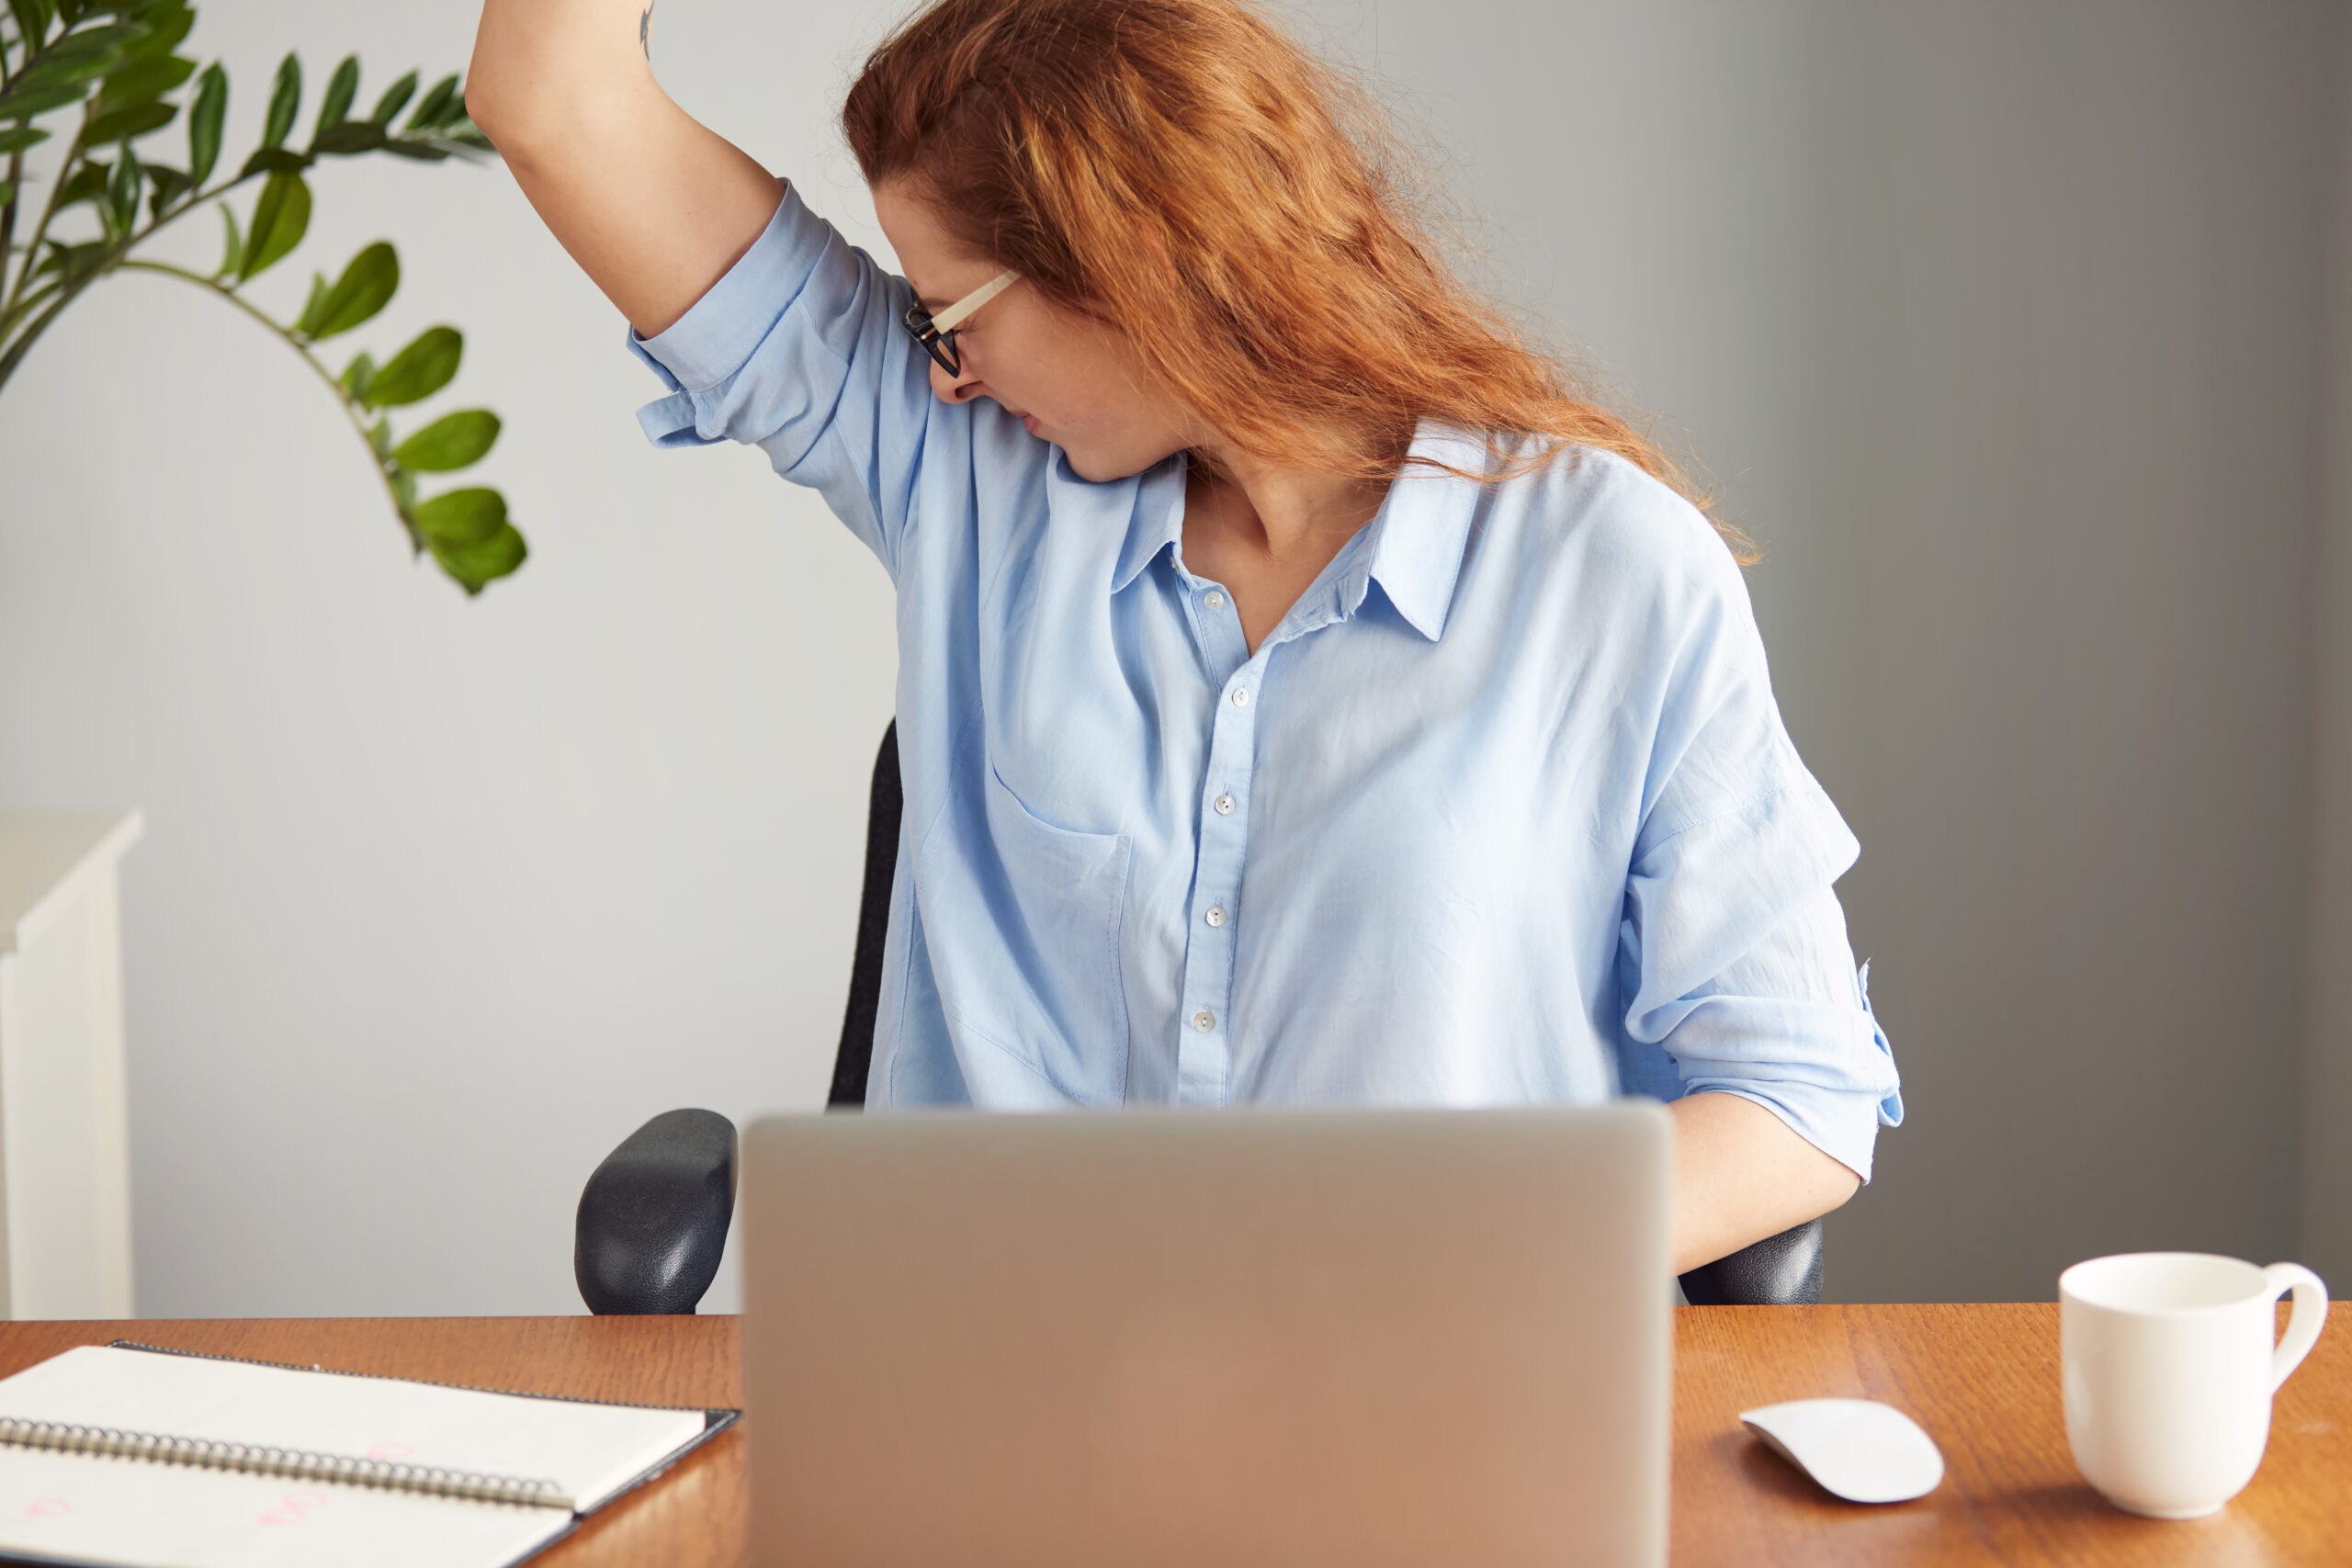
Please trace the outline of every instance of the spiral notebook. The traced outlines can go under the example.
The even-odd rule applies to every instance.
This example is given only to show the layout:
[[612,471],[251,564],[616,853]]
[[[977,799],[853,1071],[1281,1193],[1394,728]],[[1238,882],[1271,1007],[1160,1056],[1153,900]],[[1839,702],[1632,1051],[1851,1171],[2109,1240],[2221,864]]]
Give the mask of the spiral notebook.
[[72,1349],[0,1382],[0,1559],[84,1568],[282,1568],[323,1563],[368,1568],[431,1562],[438,1568],[502,1568],[532,1556],[610,1499],[656,1475],[737,1418],[738,1411],[635,1406],[504,1393],[209,1357],[121,1342]]

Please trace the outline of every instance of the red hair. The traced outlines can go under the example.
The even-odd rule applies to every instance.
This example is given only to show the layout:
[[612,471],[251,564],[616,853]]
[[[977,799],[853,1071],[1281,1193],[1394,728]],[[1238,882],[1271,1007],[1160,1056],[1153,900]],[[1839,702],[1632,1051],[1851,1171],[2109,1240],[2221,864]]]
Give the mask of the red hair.
[[[1539,468],[1569,445],[1615,452],[1704,507],[1666,453],[1625,419],[1577,392],[1559,362],[1528,345],[1497,310],[1450,276],[1399,191],[1385,122],[1361,94],[1244,0],[937,0],[897,28],[869,56],[842,108],[844,133],[869,185],[910,179],[969,249],[1017,272],[1056,303],[1117,323],[1154,375],[1231,442],[1261,460],[1383,481],[1396,473],[1423,417],[1488,436],[1491,479]],[[1716,523],[1743,563],[1756,558],[1744,535]]]

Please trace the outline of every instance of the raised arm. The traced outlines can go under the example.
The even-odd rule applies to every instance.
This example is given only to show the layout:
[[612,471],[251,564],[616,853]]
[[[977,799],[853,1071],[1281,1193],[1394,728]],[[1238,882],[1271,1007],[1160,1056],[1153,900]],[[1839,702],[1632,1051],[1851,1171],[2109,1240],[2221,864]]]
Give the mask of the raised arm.
[[652,12],[649,0],[486,0],[467,87],[467,105],[552,233],[642,335],[654,336],[677,321],[759,237],[779,201],[781,184],[755,161],[681,111],[654,80],[645,43]]

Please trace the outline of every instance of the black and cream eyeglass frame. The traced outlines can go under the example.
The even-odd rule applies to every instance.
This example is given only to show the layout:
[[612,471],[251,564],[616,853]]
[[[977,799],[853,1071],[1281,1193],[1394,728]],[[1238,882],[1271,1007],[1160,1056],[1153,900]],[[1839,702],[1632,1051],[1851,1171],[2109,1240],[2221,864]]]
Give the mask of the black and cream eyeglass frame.
[[903,326],[949,376],[961,375],[960,356],[955,346],[956,330],[977,310],[1019,279],[1020,274],[1009,269],[934,315],[917,303],[908,308],[901,319]]

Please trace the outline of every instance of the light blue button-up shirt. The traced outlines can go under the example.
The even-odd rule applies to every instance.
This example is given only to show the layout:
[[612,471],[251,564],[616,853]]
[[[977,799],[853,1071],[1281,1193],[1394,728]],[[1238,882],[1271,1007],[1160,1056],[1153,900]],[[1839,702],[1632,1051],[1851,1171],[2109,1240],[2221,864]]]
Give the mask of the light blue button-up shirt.
[[[897,585],[899,761],[906,800],[867,1103],[1035,1109],[1145,1102],[1511,1105],[1722,1089],[1755,1100],[1865,1178],[1878,1125],[1900,1121],[1896,1070],[1856,974],[1834,887],[1858,846],[1783,731],[1739,570],[1702,517],[1669,490],[1615,457],[1578,448],[1529,476],[1488,486],[1411,468],[1253,655],[1227,592],[1183,565],[1184,459],[1115,482],[1090,482],[989,400],[949,406],[930,392],[926,357],[897,323],[910,291],[787,194],[764,235],[681,321],[637,348],[673,390],[639,415],[657,444],[755,443],[784,478],[817,488]],[[1413,450],[1477,468],[1481,444],[1425,426]]]

